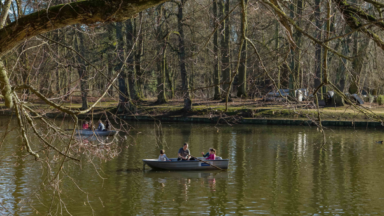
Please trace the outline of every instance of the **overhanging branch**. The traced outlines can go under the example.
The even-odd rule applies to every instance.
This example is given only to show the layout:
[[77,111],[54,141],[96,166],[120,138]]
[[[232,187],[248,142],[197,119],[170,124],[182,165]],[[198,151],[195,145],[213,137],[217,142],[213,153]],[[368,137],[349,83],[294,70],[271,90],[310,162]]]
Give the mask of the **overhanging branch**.
[[0,30],[0,58],[6,54],[23,41],[40,34],[71,25],[78,24],[93,24],[103,22],[108,22],[112,21],[119,22],[132,18],[136,14],[146,9],[161,3],[166,2],[166,0],[111,0],[107,1],[103,0],[90,0],[88,1],[80,1],[68,4],[55,6],[24,16],[21,18]]

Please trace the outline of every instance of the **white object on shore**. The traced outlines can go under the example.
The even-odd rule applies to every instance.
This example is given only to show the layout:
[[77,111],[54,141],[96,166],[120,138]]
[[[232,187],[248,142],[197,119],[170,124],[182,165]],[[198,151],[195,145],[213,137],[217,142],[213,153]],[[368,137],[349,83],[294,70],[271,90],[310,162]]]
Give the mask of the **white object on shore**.
[[303,99],[303,92],[301,90],[297,90],[297,99],[300,103]]

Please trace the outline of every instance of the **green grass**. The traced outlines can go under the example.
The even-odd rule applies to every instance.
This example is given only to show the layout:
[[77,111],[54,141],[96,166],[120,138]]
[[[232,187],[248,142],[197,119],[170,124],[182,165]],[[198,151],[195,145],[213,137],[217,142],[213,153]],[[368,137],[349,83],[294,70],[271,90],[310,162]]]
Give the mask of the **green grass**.
[[[142,115],[159,116],[164,115],[177,117],[180,116],[213,117],[222,114],[229,116],[241,116],[245,118],[257,118],[280,119],[317,119],[317,113],[316,109],[287,108],[282,105],[273,105],[265,104],[261,107],[262,103],[254,103],[244,104],[238,103],[234,104],[230,103],[226,112],[224,103],[209,103],[201,105],[195,105],[192,111],[187,113],[181,112],[183,103],[180,101],[174,101],[166,104],[154,105],[149,101],[144,101],[137,106],[137,115]],[[370,120],[364,115],[352,109],[348,106],[344,106],[342,107],[328,107],[320,109],[321,117],[324,120],[345,120],[368,121]],[[94,108],[94,115],[104,115],[106,109],[112,113],[116,113],[117,102],[101,102]],[[48,112],[56,112],[55,109],[45,104],[39,103],[27,103],[32,107],[37,110]],[[377,108],[370,109],[379,116],[384,117],[384,107],[375,107]],[[79,103],[63,103],[64,106],[75,109],[79,109],[82,105]],[[384,104],[384,96],[382,96],[382,101]],[[91,101],[89,105],[93,104]]]

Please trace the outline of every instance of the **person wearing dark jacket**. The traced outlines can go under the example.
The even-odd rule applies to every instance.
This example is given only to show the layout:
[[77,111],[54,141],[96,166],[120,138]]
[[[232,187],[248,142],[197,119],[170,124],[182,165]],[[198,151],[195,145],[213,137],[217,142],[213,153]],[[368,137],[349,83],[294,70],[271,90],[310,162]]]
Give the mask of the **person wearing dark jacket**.
[[109,122],[107,119],[105,122],[105,127],[104,131],[108,131],[110,128]]

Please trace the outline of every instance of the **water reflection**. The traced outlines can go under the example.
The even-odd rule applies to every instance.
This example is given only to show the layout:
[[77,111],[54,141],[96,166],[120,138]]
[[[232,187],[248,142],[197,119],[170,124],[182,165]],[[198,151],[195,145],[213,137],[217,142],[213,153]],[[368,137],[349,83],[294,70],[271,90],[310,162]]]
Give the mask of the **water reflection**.
[[[62,198],[72,215],[91,215],[93,211],[97,215],[184,215],[197,214],[220,215],[248,215],[259,214],[282,215],[333,215],[384,214],[382,204],[384,197],[383,146],[375,144],[374,140],[380,140],[382,130],[372,131],[345,129],[337,129],[327,132],[327,144],[321,148],[322,136],[315,128],[305,127],[290,127],[238,125],[234,127],[223,126],[218,130],[211,125],[181,124],[162,123],[162,144],[157,146],[159,139],[152,123],[133,124],[133,128],[127,138],[118,140],[120,155],[113,160],[102,164],[97,169],[102,178],[95,172],[95,167],[90,166],[84,161],[81,167],[75,166],[67,173],[77,180],[75,184],[64,179],[62,189],[66,193]],[[31,161],[20,148],[20,140],[16,133],[7,139],[0,152],[1,163],[0,168],[0,200],[4,207],[0,207],[0,214],[31,214],[36,210],[44,214],[48,212],[51,194],[40,193],[41,200],[34,196],[32,188],[39,188],[44,179],[40,165]],[[225,172],[215,171],[204,172],[198,171],[191,172],[141,171],[143,158],[158,158],[160,148],[165,148],[168,157],[176,157],[178,150],[184,142],[189,142],[191,153],[197,155],[211,147],[216,148],[219,155],[230,160],[229,170]],[[92,143],[99,148],[110,140],[83,140],[83,144]],[[79,192],[79,187],[88,194]]]

